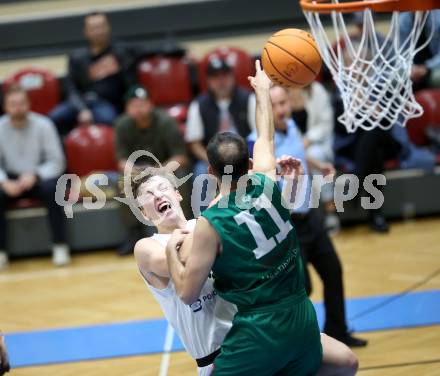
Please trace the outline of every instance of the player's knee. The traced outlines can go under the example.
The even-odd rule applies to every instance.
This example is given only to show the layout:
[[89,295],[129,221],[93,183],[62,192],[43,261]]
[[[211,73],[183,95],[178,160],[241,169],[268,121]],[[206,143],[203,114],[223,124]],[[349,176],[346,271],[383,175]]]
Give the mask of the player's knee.
[[347,376],[355,375],[359,367],[359,362],[354,352],[349,349],[347,349],[345,359],[345,366],[348,372],[347,371]]

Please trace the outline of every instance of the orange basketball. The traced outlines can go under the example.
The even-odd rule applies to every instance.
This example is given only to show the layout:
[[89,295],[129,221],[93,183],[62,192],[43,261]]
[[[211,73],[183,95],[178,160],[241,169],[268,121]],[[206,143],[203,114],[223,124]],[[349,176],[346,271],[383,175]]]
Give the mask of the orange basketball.
[[287,87],[301,87],[310,84],[321,70],[322,61],[315,39],[307,32],[303,30],[290,28],[281,30],[272,35],[266,43],[262,55],[262,64],[264,70],[274,83]]

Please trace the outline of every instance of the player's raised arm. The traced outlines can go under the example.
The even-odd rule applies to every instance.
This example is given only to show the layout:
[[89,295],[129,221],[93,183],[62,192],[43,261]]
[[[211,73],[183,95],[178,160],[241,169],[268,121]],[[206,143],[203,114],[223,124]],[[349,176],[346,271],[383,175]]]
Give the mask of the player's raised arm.
[[276,177],[276,161],[274,151],[274,125],[271,100],[269,91],[272,84],[265,72],[261,68],[260,61],[256,60],[256,73],[254,77],[249,77],[249,80],[255,92],[256,98],[256,122],[257,138],[254,146],[253,163],[253,171],[262,173],[267,175],[273,179]]

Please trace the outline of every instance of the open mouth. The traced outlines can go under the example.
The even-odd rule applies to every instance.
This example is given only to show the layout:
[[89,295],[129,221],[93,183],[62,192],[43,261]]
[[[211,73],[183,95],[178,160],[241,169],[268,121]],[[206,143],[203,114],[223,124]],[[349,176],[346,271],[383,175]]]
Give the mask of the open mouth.
[[162,214],[164,214],[171,209],[171,204],[169,202],[165,201],[160,203],[157,205],[157,211]]

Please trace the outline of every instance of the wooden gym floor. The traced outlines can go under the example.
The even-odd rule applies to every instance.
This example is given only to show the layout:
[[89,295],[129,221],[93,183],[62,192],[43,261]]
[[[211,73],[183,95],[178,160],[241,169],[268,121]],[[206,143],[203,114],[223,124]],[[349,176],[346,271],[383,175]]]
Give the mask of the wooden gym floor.
[[[139,277],[132,257],[118,258],[113,251],[74,254],[72,266],[56,270],[47,258],[20,260],[13,262],[9,270],[0,273],[0,327],[6,333],[110,323],[158,318],[163,317],[159,308]],[[404,223],[394,223],[390,235],[371,234],[364,225],[343,230],[334,240],[344,265],[346,294],[348,298],[398,293],[423,280],[440,268],[440,217]],[[358,334],[370,341],[368,348],[355,351],[360,360],[361,368],[359,375],[366,376],[422,375],[429,376],[440,375],[440,325],[405,329],[388,330]],[[11,374],[17,376],[40,375],[51,375],[64,376],[80,374],[84,376],[103,375],[158,375],[162,355],[149,355],[15,369]],[[195,375],[194,362],[185,353],[172,353],[168,374],[177,376]],[[440,290],[440,277],[438,273],[415,291]],[[313,275],[315,290],[312,299],[320,301],[322,292],[319,280]]]

